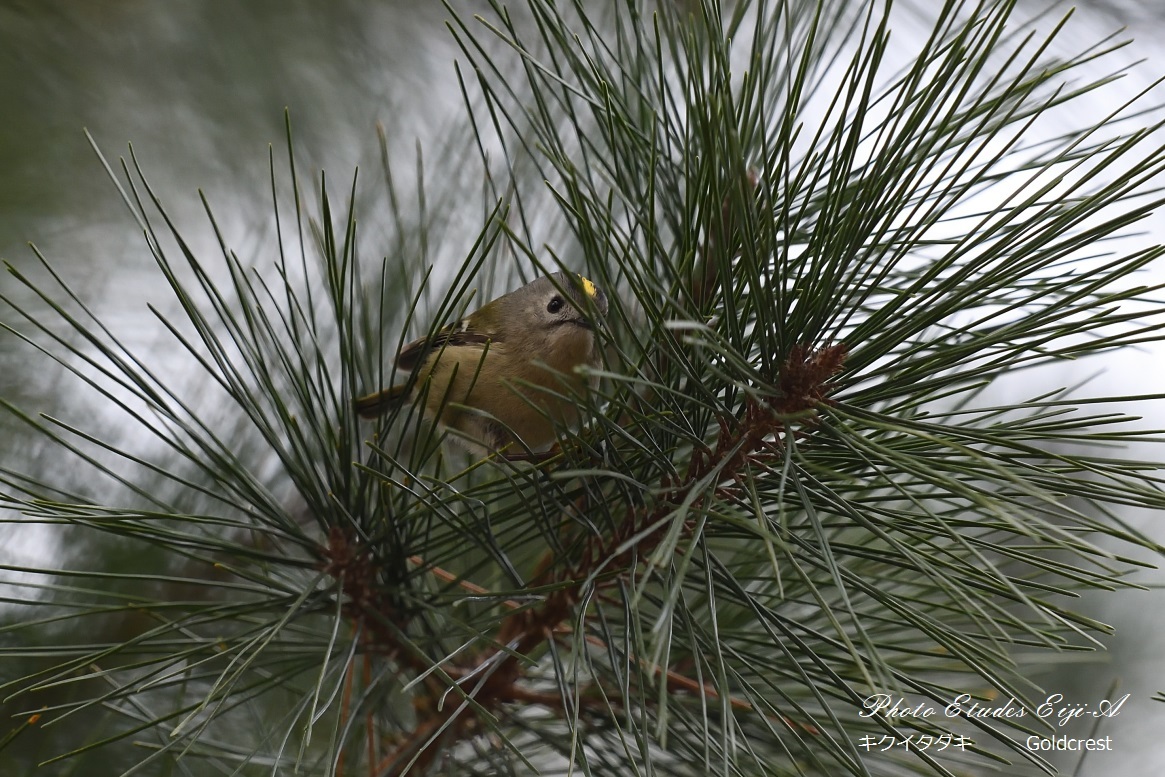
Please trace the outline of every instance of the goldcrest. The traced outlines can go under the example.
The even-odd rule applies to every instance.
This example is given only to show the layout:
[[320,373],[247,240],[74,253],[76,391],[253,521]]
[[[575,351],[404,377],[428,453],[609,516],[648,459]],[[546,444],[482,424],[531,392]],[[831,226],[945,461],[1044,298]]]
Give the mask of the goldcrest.
[[472,449],[474,440],[488,450],[498,451],[519,441],[534,452],[550,445],[555,439],[555,426],[573,426],[578,420],[578,398],[597,382],[575,368],[601,366],[600,352],[590,313],[607,314],[607,300],[603,291],[581,275],[560,272],[537,280],[490,302],[457,323],[405,346],[396,358],[396,368],[411,373],[408,381],[357,399],[354,404],[361,417],[374,418],[408,401],[422,401],[425,416],[471,439],[460,441]]

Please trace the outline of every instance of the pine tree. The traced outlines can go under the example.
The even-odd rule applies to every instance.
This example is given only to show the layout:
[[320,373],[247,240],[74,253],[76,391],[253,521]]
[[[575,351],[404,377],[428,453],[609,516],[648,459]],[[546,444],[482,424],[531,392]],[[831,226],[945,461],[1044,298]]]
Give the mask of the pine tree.
[[[1165,165],[1154,107],[1131,103],[1104,118],[1073,115],[1072,102],[1112,80],[1079,81],[1077,70],[1120,47],[1109,40],[1068,60],[1050,55],[1054,19],[1018,20],[1011,1],[947,2],[917,45],[889,35],[900,13],[876,2],[620,3],[611,10],[533,0],[513,12],[497,4],[480,20],[453,13],[465,123],[418,161],[415,202],[402,193],[401,172],[384,162],[385,212],[363,212],[355,176],[338,211],[326,179],[304,188],[293,155],[270,164],[278,242],[267,256],[239,258],[221,235],[221,257],[196,256],[132,155],[112,173],[179,305],[157,316],[192,369],[171,375],[122,343],[38,253],[46,274],[8,267],[55,315],[26,314],[19,336],[42,358],[60,361],[125,423],[116,434],[4,404],[8,414],[42,434],[44,454],[1,480],[9,521],[57,523],[107,551],[102,563],[31,570],[49,582],[18,589],[19,614],[3,626],[4,702],[18,713],[4,746],[14,748],[49,723],[70,733],[37,757],[50,769],[99,759],[115,773],[391,775],[406,774],[780,775],[953,774],[1011,760],[1010,775],[1047,766],[1023,741],[1045,729],[1024,663],[1100,646],[1108,628],[1071,609],[1077,592],[1127,587],[1136,549],[1163,549],[1119,519],[1121,509],[1165,506],[1158,464],[1129,459],[1126,445],[1154,436],[1135,415],[1154,395],[1090,396],[1086,387],[1035,388],[1051,366],[1159,339],[1160,296],[1137,277],[1163,250],[1120,238],[1161,203],[1153,182]],[[559,268],[580,271],[609,292],[604,365],[579,429],[563,429],[553,456],[537,461],[465,457],[409,406],[371,425],[353,413],[354,396],[399,379],[390,366],[400,343],[450,322],[485,298]],[[1013,700],[1020,718],[870,716],[871,696],[942,709],[962,693],[986,707]],[[388,256],[371,261],[356,224],[388,219]],[[452,244],[445,226],[472,218],[480,228],[473,244]],[[1050,116],[1072,115],[1074,129],[1048,133]]]

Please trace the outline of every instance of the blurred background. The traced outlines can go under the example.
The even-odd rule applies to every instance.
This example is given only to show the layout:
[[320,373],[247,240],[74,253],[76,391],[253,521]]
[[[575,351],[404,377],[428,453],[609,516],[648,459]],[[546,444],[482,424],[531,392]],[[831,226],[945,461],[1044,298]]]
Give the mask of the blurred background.
[[[290,109],[301,179],[326,169],[335,194],[345,194],[357,166],[364,186],[374,187],[381,164],[375,124],[384,124],[393,160],[411,165],[417,143],[437,150],[445,128],[465,111],[452,65],[458,52],[444,25],[448,11],[439,3],[277,0],[224,3],[207,0],[60,2],[6,0],[0,11],[0,258],[35,278],[45,274],[27,244],[32,241],[84,300],[127,342],[163,360],[162,333],[146,303],[166,308],[174,303],[139,233],[83,133],[86,128],[112,163],[132,144],[148,178],[194,248],[211,258],[219,250],[197,194],[204,191],[229,242],[246,264],[273,264],[268,147],[273,145],[278,169],[285,171],[284,108]],[[1083,775],[1157,775],[1165,768],[1165,706],[1149,698],[1165,685],[1160,657],[1165,649],[1165,597],[1153,590],[1089,598],[1079,607],[1118,630],[1104,655],[1047,662],[1047,674],[1032,679],[1081,702],[1132,692],[1119,717],[1103,721],[1099,734],[1114,736],[1114,752],[1051,759],[1064,769]],[[1066,54],[1075,54],[1125,26],[1134,43],[1099,65],[1098,76],[1112,71],[1117,61],[1145,60],[1111,87],[1083,98],[1098,118],[1165,74],[1165,57],[1157,43],[1165,32],[1165,12],[1159,4],[1078,2],[1075,17],[1057,44]],[[33,412],[55,412],[74,401],[47,360],[5,332],[0,335],[0,396]],[[4,527],[0,563],[15,566],[63,565],[89,550],[69,543],[69,535],[39,527]],[[1165,392],[1165,382],[1145,365],[1162,354],[1145,351],[1112,359],[1090,385],[1090,393]],[[1,459],[10,467],[38,457],[36,447],[7,419],[0,421]],[[0,597],[29,597],[33,590],[12,583],[36,581],[28,573],[0,571]],[[37,304],[21,286],[3,274],[0,293],[36,311]],[[1164,539],[1158,516],[1127,515],[1123,518]],[[1062,386],[1098,373],[1098,364],[1055,377]],[[1165,241],[1165,222],[1156,216],[1143,243]],[[1165,453],[1146,446],[1133,457],[1159,461]],[[373,245],[364,260],[375,261],[392,249]],[[0,700],[0,735],[11,728]],[[14,312],[4,308],[0,321],[18,326]],[[1151,571],[1141,581],[1150,585],[1164,578]],[[363,228],[376,220],[375,210],[363,213]],[[428,158],[427,167],[440,170],[441,158]],[[480,225],[466,224],[467,241]]]

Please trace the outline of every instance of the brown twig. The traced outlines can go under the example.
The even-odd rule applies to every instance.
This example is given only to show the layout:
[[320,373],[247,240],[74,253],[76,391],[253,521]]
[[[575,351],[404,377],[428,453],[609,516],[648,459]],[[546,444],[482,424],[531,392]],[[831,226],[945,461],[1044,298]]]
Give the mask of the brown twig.
[[[734,493],[749,465],[781,452],[783,435],[800,434],[791,419],[804,420],[805,413],[828,403],[831,379],[841,370],[847,353],[844,344],[826,344],[822,346],[796,345],[769,384],[778,388],[773,396],[747,394],[739,416],[719,418],[720,430],[713,446],[694,450],[683,477],[662,477],[657,498],[651,509],[631,508],[625,519],[606,535],[588,535],[572,563],[560,563],[560,557],[549,551],[532,574],[530,587],[553,587],[537,607],[524,607],[511,599],[499,602],[507,611],[487,649],[442,664],[444,683],[432,671],[432,660],[399,644],[385,620],[403,629],[406,621],[377,580],[377,569],[368,550],[334,528],[324,553],[323,569],[338,580],[346,599],[344,612],[368,631],[368,649],[400,662],[406,668],[427,679],[415,701],[417,724],[392,751],[376,762],[371,748],[368,757],[378,777],[394,777],[413,767],[421,774],[437,761],[444,742],[457,741],[479,731],[476,709],[460,702],[460,693],[471,697],[479,708],[492,713],[507,702],[538,706],[565,715],[561,694],[533,690],[522,684],[525,658],[553,639],[571,631],[569,621],[589,584],[600,594],[618,583],[637,557],[651,554],[665,536],[676,508],[689,497],[692,486],[716,473],[717,482],[708,492],[714,497],[727,497]],[[719,288],[719,262],[713,260],[714,238],[735,239],[729,198],[721,207],[719,231],[709,231],[692,276],[691,298],[701,310]],[[758,713],[752,703],[721,692],[672,668],[654,667],[649,670],[662,678],[669,690],[714,699],[724,698],[733,709]],[[413,555],[408,562],[427,569],[430,574],[475,595],[488,596],[490,591]],[[687,506],[695,514],[710,496],[701,494]],[[605,651],[607,644],[593,635],[584,635],[586,642]],[[816,735],[816,728],[782,719],[786,724]],[[603,698],[602,708],[626,703],[620,698]],[[747,185],[754,192],[758,184],[755,172],[749,171]],[[612,570],[614,574],[595,579],[598,569]],[[585,707],[597,709],[594,698],[587,697]],[[586,502],[575,503],[576,511],[585,512]],[[657,365],[663,375],[665,363]]]
[[[500,603],[511,612],[504,616],[491,644],[496,645],[464,660],[443,664],[445,672],[481,709],[492,712],[507,703],[537,704],[563,715],[561,695],[533,690],[522,685],[524,658],[571,628],[568,623],[588,584],[602,590],[614,586],[622,575],[593,579],[596,569],[628,570],[637,556],[650,554],[662,539],[676,506],[684,502],[692,485],[716,473],[720,482],[735,482],[754,456],[769,456],[781,446],[781,435],[791,433],[789,421],[827,401],[830,379],[841,370],[847,352],[843,344],[819,347],[795,346],[776,377],[779,395],[765,400],[749,394],[739,417],[720,420],[720,432],[713,447],[695,451],[683,478],[663,478],[655,509],[635,511],[610,534],[587,536],[573,564],[554,565],[555,555],[547,553],[530,580],[531,587],[556,586],[537,607],[523,607],[509,599]],[[461,703],[443,703],[454,689],[437,680],[429,660],[401,648],[379,619],[393,616],[395,611],[377,584],[370,553],[334,529],[325,556],[324,570],[338,579],[347,599],[343,611],[368,629],[370,648],[384,652],[426,676],[426,692],[416,699],[417,725],[396,748],[376,764],[377,777],[396,777],[412,764],[421,774],[440,756],[442,742],[463,739],[478,729],[474,708]],[[670,690],[719,700],[720,692],[671,668],[652,667]],[[426,567],[430,573],[473,594],[489,596],[486,589],[438,567]],[[725,698],[734,709],[756,712],[755,705],[730,695]],[[590,644],[606,650],[607,644],[592,635],[583,637]],[[707,496],[701,494],[688,507],[697,512]],[[409,562],[425,568],[424,559],[414,556]],[[607,699],[602,704],[623,703],[620,699]],[[811,726],[798,726],[809,733],[817,731]],[[585,511],[585,503],[574,506]]]

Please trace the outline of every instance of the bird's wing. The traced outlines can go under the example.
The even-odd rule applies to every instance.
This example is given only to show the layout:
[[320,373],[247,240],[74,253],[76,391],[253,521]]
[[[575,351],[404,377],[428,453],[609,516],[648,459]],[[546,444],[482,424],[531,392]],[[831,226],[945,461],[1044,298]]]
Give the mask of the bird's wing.
[[427,354],[433,350],[463,346],[484,346],[497,338],[485,333],[467,330],[464,321],[444,328],[431,336],[418,339],[404,346],[397,357],[396,364],[399,369],[413,372],[423,361]]

